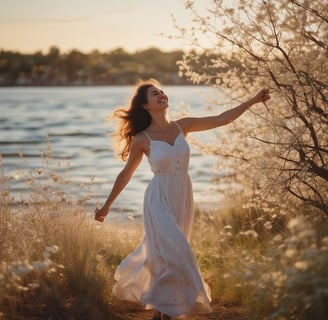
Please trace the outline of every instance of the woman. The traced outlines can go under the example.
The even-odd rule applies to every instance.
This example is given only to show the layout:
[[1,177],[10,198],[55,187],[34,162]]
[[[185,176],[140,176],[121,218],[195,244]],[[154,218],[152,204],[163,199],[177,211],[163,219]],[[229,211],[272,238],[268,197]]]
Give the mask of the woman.
[[125,258],[116,271],[115,278],[114,294],[120,299],[136,302],[155,309],[153,319],[164,319],[179,318],[198,313],[210,313],[210,290],[201,277],[198,265],[188,243],[193,221],[193,200],[191,180],[188,173],[189,159],[189,147],[185,138],[190,132],[207,130],[228,124],[237,118],[255,103],[264,102],[271,98],[267,89],[261,90],[256,96],[244,103],[219,115],[199,118],[187,117],[174,121],[170,120],[167,111],[169,105],[167,96],[163,91],[157,81],[150,79],[139,84],[127,110],[119,109],[114,114],[122,120],[118,135],[125,145],[121,153],[122,159],[128,161],[117,177],[111,192],[102,208],[96,210],[95,219],[102,222],[110,210],[111,205],[130,180],[132,175],[140,163],[144,154],[146,155],[154,175],[147,188],[144,200],[144,218],[145,236],[142,242],[135,251]]

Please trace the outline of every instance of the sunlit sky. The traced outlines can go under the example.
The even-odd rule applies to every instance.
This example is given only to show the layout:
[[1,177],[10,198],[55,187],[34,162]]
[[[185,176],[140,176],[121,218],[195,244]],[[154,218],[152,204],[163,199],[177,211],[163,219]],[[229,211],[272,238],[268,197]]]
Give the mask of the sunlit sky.
[[[96,49],[106,51],[121,47],[130,52],[151,47],[157,47],[163,50],[168,51],[175,49],[181,49],[184,45],[182,40],[168,38],[160,34],[173,35],[178,35],[173,25],[172,13],[180,25],[188,27],[191,20],[190,13],[185,9],[184,0],[47,0],[0,0],[1,9],[0,14],[0,49],[20,51],[30,53],[40,50],[46,52],[52,46],[57,46],[63,51],[68,51],[72,49],[76,49],[86,52]],[[202,6],[208,6],[209,0],[202,0]]]

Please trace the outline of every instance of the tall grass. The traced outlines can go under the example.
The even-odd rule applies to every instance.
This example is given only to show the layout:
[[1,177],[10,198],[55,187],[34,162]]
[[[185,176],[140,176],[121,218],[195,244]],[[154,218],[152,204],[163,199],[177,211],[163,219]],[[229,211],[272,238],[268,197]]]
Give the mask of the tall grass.
[[118,263],[130,252],[141,239],[142,231],[140,227],[122,226],[106,223],[100,224],[82,207],[86,197],[74,198],[69,191],[69,181],[65,180],[61,164],[51,168],[50,159],[46,158],[44,167],[33,171],[27,170],[21,175],[27,184],[27,192],[22,196],[22,200],[18,205],[11,196],[9,178],[2,175],[0,201],[0,260],[0,319],[98,319],[120,319],[124,304],[115,301],[112,296],[113,274]]
[[246,210],[234,200],[232,207],[228,205],[217,214],[209,215],[203,212],[198,212],[193,245],[205,277],[211,285],[214,297],[219,297],[229,304],[240,303],[249,309],[250,319],[326,319],[328,315],[328,274],[327,270],[328,262],[328,223],[327,218],[320,215],[312,216],[301,213],[297,216],[271,215],[260,209],[250,212]]
[[[67,192],[67,182],[62,176],[61,165],[52,169],[47,158],[45,167],[26,174],[26,180],[29,186],[29,200],[14,206],[10,191],[10,182],[3,174],[1,184],[0,219],[0,319],[127,319],[127,304],[116,300],[112,295],[113,274],[120,261],[137,246],[143,235],[142,226],[135,224],[97,223],[91,214],[84,209],[83,204],[87,196],[76,199]],[[327,318],[328,284],[328,232],[327,219],[319,215],[314,219],[303,213],[289,217],[285,214],[268,214],[266,210],[245,208],[235,199],[222,208],[206,213],[198,208],[192,238],[192,245],[204,277],[211,287],[213,299],[222,299],[228,304],[241,304],[249,309],[250,319],[323,319]],[[40,174],[47,176],[41,182],[38,178]]]
[[41,205],[31,205],[22,215],[11,211],[7,208],[1,208],[1,214],[9,211],[11,223],[4,227],[6,237],[1,236],[3,250],[1,252],[0,286],[1,290],[0,299],[0,305],[2,314],[5,319],[80,319],[119,319],[119,304],[115,305],[111,295],[113,283],[113,274],[117,265],[128,253],[134,249],[134,244],[140,240],[142,231],[109,224],[100,225],[92,220],[81,207],[60,203],[54,204],[45,202]]

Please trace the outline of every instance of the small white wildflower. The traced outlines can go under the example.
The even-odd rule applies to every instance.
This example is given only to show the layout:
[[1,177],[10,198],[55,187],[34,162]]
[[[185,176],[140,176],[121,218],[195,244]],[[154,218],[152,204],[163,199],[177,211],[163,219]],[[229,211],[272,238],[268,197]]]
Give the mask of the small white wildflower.
[[268,213],[272,213],[274,210],[275,209],[271,208],[265,207],[267,208],[263,208],[264,212]]
[[22,177],[20,173],[21,172],[16,171],[18,172],[14,172],[16,173],[12,175],[12,178],[16,180],[20,180]]
[[271,230],[272,228],[272,223],[270,221],[266,221],[268,222],[264,223],[264,227],[268,230]]
[[278,235],[276,235],[273,239],[274,242],[279,243],[282,241],[282,237],[279,233]]
[[288,258],[291,258],[295,256],[297,253],[298,252],[294,249],[289,249],[285,252],[285,256]]
[[17,290],[22,291],[28,291],[29,289],[29,288],[25,286],[17,285],[16,288]]
[[230,225],[225,225],[224,228],[224,230],[231,230],[232,228],[232,226]]
[[52,267],[47,270],[48,274],[53,273],[57,272],[56,271],[56,268],[54,267]]
[[253,230],[248,230],[245,232],[241,234],[244,234],[245,236],[254,237],[252,238],[257,238],[258,236],[258,234]]
[[297,261],[294,265],[295,268],[300,270],[305,271],[309,268],[309,263],[310,262],[306,261],[302,260],[304,261]]
[[325,237],[321,239],[322,247],[323,250],[328,250],[328,237]]
[[286,275],[279,271],[277,272],[272,272],[272,278],[278,287],[283,286],[284,282],[286,281],[287,277]]
[[290,220],[288,224],[288,227],[290,230],[295,232],[305,230],[307,229],[306,225],[303,219],[301,218],[295,218],[291,220]]
[[12,265],[11,271],[18,276],[22,276],[32,271],[33,269],[33,268],[30,264],[26,263],[26,264],[19,263]]
[[53,245],[53,246],[46,247],[46,251],[53,254],[57,253],[59,251],[59,247],[57,245]]
[[46,247],[44,252],[43,255],[44,258],[47,259],[53,254],[57,253],[59,251],[59,247],[55,245],[53,246]]
[[133,213],[129,212],[131,213],[128,213],[128,219],[130,220],[134,220],[134,216]]
[[28,286],[30,289],[36,289],[40,287],[39,283],[35,282],[31,283],[29,283]]
[[280,211],[280,215],[285,216],[288,214],[288,211],[284,209],[283,209],[281,210]]
[[41,261],[35,262],[33,264],[34,270],[37,271],[41,272],[46,270],[50,267],[51,263],[51,261],[47,259],[45,261]]

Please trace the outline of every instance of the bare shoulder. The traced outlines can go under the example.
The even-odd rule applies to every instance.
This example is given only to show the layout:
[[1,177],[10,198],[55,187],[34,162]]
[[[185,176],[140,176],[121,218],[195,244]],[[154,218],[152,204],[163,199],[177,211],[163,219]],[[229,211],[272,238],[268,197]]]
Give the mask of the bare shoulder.
[[138,132],[134,137],[132,141],[132,145],[137,149],[142,149],[144,151],[148,150],[149,146],[149,140],[146,135],[142,132]]
[[196,120],[197,122],[197,118],[193,117],[184,117],[177,120],[176,121],[176,122],[184,133],[186,136],[191,130],[192,125]]

